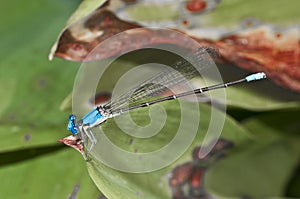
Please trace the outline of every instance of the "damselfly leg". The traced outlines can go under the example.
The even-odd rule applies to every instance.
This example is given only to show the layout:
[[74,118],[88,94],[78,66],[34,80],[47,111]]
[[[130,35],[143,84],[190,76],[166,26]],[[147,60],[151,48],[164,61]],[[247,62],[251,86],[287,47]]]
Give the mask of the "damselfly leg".
[[94,135],[89,125],[84,125],[82,128],[82,132],[87,138],[89,142],[90,140],[90,145],[86,152],[87,153],[86,155],[88,156],[94,146],[97,142],[97,140]]

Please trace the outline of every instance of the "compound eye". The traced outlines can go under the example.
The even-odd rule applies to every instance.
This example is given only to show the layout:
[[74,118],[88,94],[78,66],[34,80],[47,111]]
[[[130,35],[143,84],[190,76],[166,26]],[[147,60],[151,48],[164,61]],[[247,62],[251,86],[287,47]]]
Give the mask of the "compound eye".
[[72,113],[69,117],[69,120],[71,120],[75,121],[76,120],[76,116],[73,114]]

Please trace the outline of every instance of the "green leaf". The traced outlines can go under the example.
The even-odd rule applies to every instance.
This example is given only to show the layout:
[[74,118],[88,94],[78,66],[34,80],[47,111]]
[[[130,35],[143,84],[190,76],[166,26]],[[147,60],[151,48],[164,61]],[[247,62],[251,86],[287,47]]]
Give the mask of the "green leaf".
[[287,191],[286,189],[286,194],[288,197],[295,198],[300,198],[300,189],[299,191],[300,183],[300,170],[298,165],[298,168],[295,173],[294,175],[288,184]]
[[[33,9],[30,3],[24,5],[23,10],[26,11],[30,10],[31,12],[23,17],[24,13],[19,13],[20,17],[13,21],[6,21],[7,24],[22,24],[21,26],[17,25],[11,28],[11,32],[7,31],[1,32],[1,40],[7,48],[5,51],[1,49],[0,54],[2,58],[0,62],[0,77],[1,81],[0,90],[4,94],[1,100],[3,101],[1,112],[1,116],[0,121],[7,124],[18,125],[50,126],[61,125],[65,123],[67,115],[58,110],[60,103],[67,93],[71,90],[77,68],[78,64],[58,60],[54,63],[49,63],[46,57],[51,40],[68,14],[65,8],[72,5],[68,4],[63,4],[59,1],[49,1],[47,6],[38,3]],[[19,40],[20,36],[17,35],[22,31],[22,41]],[[13,7],[14,4],[6,5],[8,7]],[[36,32],[37,28],[41,31]],[[57,12],[53,15],[54,10]],[[33,0],[33,4],[37,2]]]
[[285,192],[286,186],[298,162],[298,158],[300,154],[299,139],[281,139],[262,140],[254,142],[250,142],[242,147],[235,149],[235,153],[231,153],[228,157],[221,161],[215,166],[208,171],[206,178],[206,188],[212,193],[217,196],[221,196],[226,198],[231,197],[245,197],[256,198],[279,197],[283,197]]
[[247,196],[252,198],[279,197],[284,197],[290,181],[297,167],[300,153],[299,136],[300,128],[298,119],[299,113],[298,109],[283,110],[268,112],[246,120],[242,122],[242,126],[248,129],[256,138],[255,140],[237,148],[225,159],[221,161],[213,168],[208,172],[207,179],[207,188],[216,195],[227,197],[238,197]]
[[[196,136],[193,142],[180,158],[174,162],[169,166],[159,170],[147,173],[138,174],[122,172],[111,168],[105,165],[93,154],[92,161],[87,162],[89,173],[96,184],[101,191],[110,198],[131,198],[131,199],[143,197],[144,198],[170,198],[170,188],[168,184],[168,177],[170,174],[172,169],[179,165],[192,160],[192,156],[191,154],[194,147],[201,145],[211,120],[211,107],[204,105],[200,105],[201,119],[199,122],[200,127]],[[177,105],[177,101],[173,102],[166,102],[162,104],[168,114],[168,118],[162,130],[156,136],[146,139],[142,139],[134,138],[126,134],[121,130],[119,128],[112,119],[101,125],[101,126],[107,137],[116,145],[124,150],[141,152],[157,150],[165,145],[173,138],[177,127],[180,122],[180,109]],[[224,128],[223,128],[221,137],[233,141],[235,145],[239,145],[249,139],[248,133],[231,119],[230,117],[226,117]],[[131,116],[138,126],[148,124],[149,120],[148,112],[148,108],[131,111]],[[217,113],[217,117],[223,117],[224,113],[213,108]],[[125,119],[121,125],[122,127],[127,122]],[[193,112],[198,110],[189,110],[189,113],[193,114]],[[154,118],[150,121],[156,125]],[[156,109],[155,104],[151,109]],[[113,152],[108,153],[113,157]],[[185,132],[187,137],[189,132]],[[129,140],[133,139],[131,143]],[[91,152],[94,154],[98,152]],[[170,151],[172,154],[174,151]]]
[[135,6],[127,7],[127,14],[133,19],[137,21],[144,21],[142,20],[149,21],[154,21],[158,22],[159,21],[176,20],[180,15],[177,10],[174,9],[174,5],[166,4],[163,3],[157,4],[150,5],[152,4],[145,5],[141,4],[136,4]]
[[[254,0],[246,2],[242,0],[223,0],[214,11],[206,15],[210,24],[217,25],[225,26],[238,24],[241,20],[246,18],[253,17],[257,18],[265,22],[270,22],[274,24],[287,25],[293,24],[297,24],[300,18],[300,15],[297,8],[300,6],[300,2],[296,0],[290,0],[288,3],[284,0],[279,0],[275,1],[269,0]],[[272,12],[276,10],[279,12]]]
[[46,58],[51,44],[64,22],[76,6],[79,1],[71,1],[49,0],[43,1],[31,0],[24,2],[5,1],[1,3],[0,17],[6,20],[1,20],[0,31],[1,41],[0,54],[1,58],[0,63],[0,120],[1,124],[0,131],[1,138],[0,145],[0,179],[7,179],[1,183],[0,192],[0,198],[67,198],[76,184],[80,184],[79,198],[95,198],[100,195],[87,174],[81,155],[67,150],[57,153],[63,146],[58,146],[57,139],[63,137],[66,132],[66,125],[67,115],[59,110],[60,103],[72,87],[78,64],[57,60],[51,64]]
[[86,170],[85,163],[80,154],[70,150],[64,150],[41,157],[4,167],[0,167],[0,178],[7,180],[2,181],[0,189],[0,198],[21,198],[25,199],[42,198],[67,198],[72,192],[75,185],[79,185],[78,199],[91,198],[97,198],[100,194],[88,175]]
[[250,130],[252,134],[253,134],[258,137],[276,137],[280,136],[284,137],[295,136],[299,136],[300,129],[299,118],[300,110],[298,109],[286,109],[288,110],[284,110],[274,111],[262,114],[253,118],[250,118],[244,121],[243,122],[243,126]]
[[69,25],[87,16],[95,10],[102,5],[108,1],[106,0],[85,0],[81,2],[81,3],[76,10],[71,16],[68,20],[67,25]]
[[[25,14],[20,12],[19,17],[13,21],[7,20],[6,22],[10,27],[12,23],[17,25],[11,28],[14,32],[5,31],[1,33],[1,40],[7,48],[6,50],[7,54],[0,60],[0,77],[1,81],[0,88],[1,95],[0,120],[2,124],[0,128],[0,135],[6,139],[1,139],[0,144],[1,144],[0,151],[2,152],[16,150],[33,147],[47,146],[56,144],[59,137],[64,135],[67,115],[59,111],[59,106],[60,102],[72,86],[76,68],[70,66],[75,64],[67,63],[59,59],[56,63],[49,63],[46,57],[47,51],[53,37],[65,15],[69,15],[66,9],[71,4],[62,4],[59,2],[51,1],[50,5],[45,7],[41,4],[36,4],[36,7],[32,7],[30,3],[23,6],[24,11],[31,10],[30,14],[23,16]],[[16,38],[16,32],[22,32],[22,40],[20,43],[19,36]],[[12,8],[14,4],[6,3],[6,7]],[[56,16],[53,17],[53,10],[56,10]],[[39,27],[40,31],[36,31],[35,27]],[[5,51],[0,51],[1,55]],[[43,15],[39,16],[42,11]],[[18,26],[17,22],[22,25]],[[50,23],[43,23],[47,21]]]
[[255,111],[265,111],[300,107],[299,99],[299,95],[296,94],[287,90],[285,90],[276,86],[270,82],[266,81],[267,82],[255,82],[250,84],[246,84],[235,87],[228,88],[226,89],[227,101],[229,108],[240,108]]
[[63,134],[63,131],[59,128],[54,128],[44,127],[44,128],[32,126],[28,126],[24,125],[25,126],[14,124],[16,125],[1,125],[0,128],[1,136],[5,137],[5,139],[1,139],[0,142],[0,153],[17,150],[24,149],[26,149],[34,147],[40,147],[51,146],[55,144],[58,144],[57,140],[61,138]]
[[[226,88],[226,94],[227,98],[226,102],[229,106],[229,108],[240,108],[255,111],[266,111],[273,110],[290,108],[295,107],[300,107],[300,95],[287,89],[285,89],[273,83],[269,77],[262,80],[253,82],[245,83],[230,87]],[[232,81],[246,76],[251,72],[239,69],[232,65],[218,65],[219,70],[223,77],[224,82]]]
[[[299,116],[300,112],[299,109],[288,109],[286,110],[274,111],[262,114],[253,118],[248,119],[242,122],[243,126],[247,128],[252,134],[256,136],[260,139],[268,139],[285,138],[294,139],[299,142],[299,131],[300,133]],[[292,197],[299,197],[300,195],[298,187],[300,183],[299,176],[299,171],[294,171],[294,175],[290,177],[290,182],[286,186],[287,196]]]

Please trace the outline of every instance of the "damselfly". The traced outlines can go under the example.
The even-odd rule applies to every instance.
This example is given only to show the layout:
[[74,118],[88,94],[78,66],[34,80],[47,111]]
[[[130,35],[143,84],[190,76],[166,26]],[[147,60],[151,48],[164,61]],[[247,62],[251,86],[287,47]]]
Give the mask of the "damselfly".
[[[195,94],[200,94],[205,92],[230,86],[246,82],[250,82],[266,78],[265,73],[261,72],[253,74],[241,79],[224,83],[187,91],[147,101],[147,99],[156,95],[166,90],[170,87],[181,83],[187,79],[191,79],[199,74],[197,70],[193,68],[192,64],[189,62],[200,62],[201,67],[205,68],[208,64],[207,55],[215,57],[217,56],[217,52],[214,48],[207,47],[203,48],[200,48],[191,55],[171,66],[175,72],[163,73],[157,75],[144,82],[144,83],[135,88],[133,92],[128,92],[112,100],[106,104],[101,106],[98,106],[87,114],[81,119],[77,121],[76,115],[72,114],[69,116],[68,129],[72,134],[78,136],[84,144],[86,138],[91,143],[89,149],[86,148],[87,154],[91,151],[93,147],[97,142],[97,140],[93,134],[92,129],[109,119],[132,110],[137,109],[170,100],[172,100]],[[160,82],[158,83],[152,83],[154,82]]]

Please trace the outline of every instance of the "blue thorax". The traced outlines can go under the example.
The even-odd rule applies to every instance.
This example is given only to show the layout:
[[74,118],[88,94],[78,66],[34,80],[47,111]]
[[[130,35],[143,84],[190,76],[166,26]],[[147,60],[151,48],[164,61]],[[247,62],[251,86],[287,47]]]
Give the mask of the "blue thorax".
[[91,111],[82,118],[82,122],[84,126],[85,125],[93,126],[101,119],[105,117],[99,112],[98,108],[97,108]]
[[[91,111],[82,118],[80,122],[81,125],[88,125],[91,127],[98,125],[100,123],[101,119],[104,119],[105,117],[105,116],[101,114],[98,108],[96,108]],[[68,128],[69,131],[74,135],[78,133],[78,124],[76,124],[76,116],[73,114],[72,113],[69,117]]]

